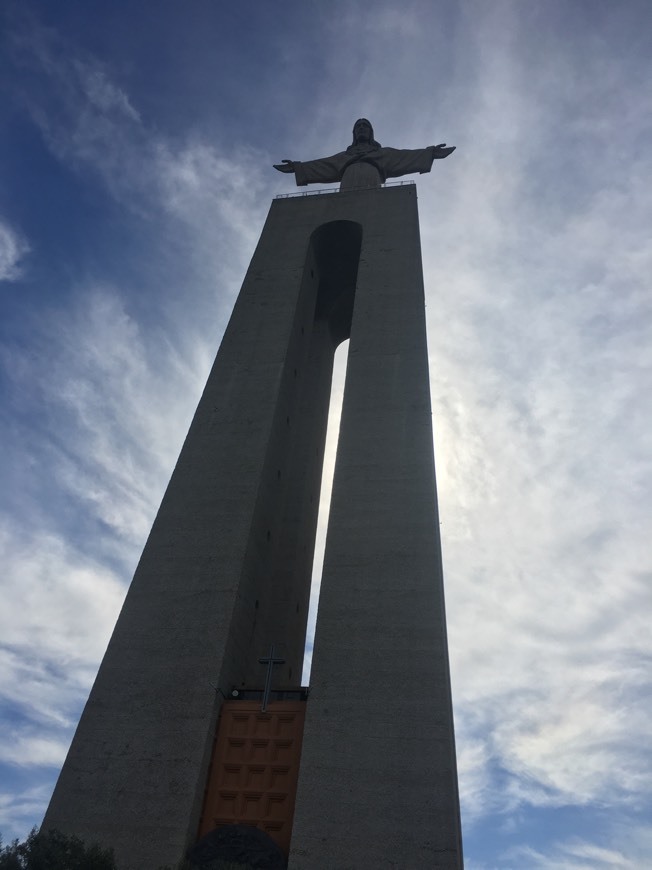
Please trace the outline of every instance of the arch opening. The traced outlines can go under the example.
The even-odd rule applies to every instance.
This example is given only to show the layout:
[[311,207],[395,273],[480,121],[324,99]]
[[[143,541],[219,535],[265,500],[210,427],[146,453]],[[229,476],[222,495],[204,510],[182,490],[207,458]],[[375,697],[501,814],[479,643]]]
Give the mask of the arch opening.
[[315,311],[315,321],[327,319],[334,348],[350,336],[362,239],[362,228],[360,224],[348,221],[335,221],[323,225],[313,232],[311,240],[319,281]]
[[[279,688],[295,685],[304,661],[307,629],[310,615],[310,643],[314,629],[316,600],[313,594],[313,613],[309,609],[311,587],[316,594],[319,584],[313,564],[319,572],[323,556],[323,544],[315,561],[317,528],[320,523],[322,543],[327,516],[338,426],[332,421],[340,415],[346,362],[346,348],[338,353],[338,378],[333,384],[335,349],[350,337],[362,241],[362,225],[348,221],[336,221],[319,226],[310,237],[277,401],[274,427],[266,455],[264,478],[250,540],[251,566],[249,588],[260,603],[259,609],[242,608],[242,626],[250,624],[252,653],[239,682],[253,685],[260,670],[257,656],[274,644],[285,664],[274,677]],[[331,423],[326,469],[324,473],[329,415]]]

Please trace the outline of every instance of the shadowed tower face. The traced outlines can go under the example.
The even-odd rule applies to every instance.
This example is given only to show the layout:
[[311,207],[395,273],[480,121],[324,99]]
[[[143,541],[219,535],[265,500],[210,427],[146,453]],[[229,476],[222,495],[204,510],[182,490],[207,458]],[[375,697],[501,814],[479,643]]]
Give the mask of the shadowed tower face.
[[[208,381],[63,768],[44,823],[115,848],[120,870],[146,870],[176,863],[208,824],[203,797],[220,759],[212,758],[213,740],[224,695],[261,688],[266,675],[259,659],[275,649],[274,690],[297,689],[301,675],[334,350],[350,336],[347,372],[300,767],[289,858],[292,870],[383,867],[460,868],[462,860],[433,452],[423,288],[415,185],[274,200]],[[253,775],[258,770],[252,761],[241,766]]]

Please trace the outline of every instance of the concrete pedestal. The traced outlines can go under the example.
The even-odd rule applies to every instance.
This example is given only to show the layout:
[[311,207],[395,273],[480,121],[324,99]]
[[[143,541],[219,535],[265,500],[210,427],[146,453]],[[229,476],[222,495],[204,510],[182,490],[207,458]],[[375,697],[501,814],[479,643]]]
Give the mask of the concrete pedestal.
[[44,823],[115,848],[120,870],[148,870],[177,863],[196,835],[221,695],[213,689],[262,685],[264,670],[257,660],[273,645],[286,663],[275,673],[275,688],[291,687],[300,681],[334,348],[350,335],[349,360],[314,656],[290,863],[292,870],[461,867],[461,847],[434,472],[423,291],[415,185],[275,200],[208,381],[63,768]]

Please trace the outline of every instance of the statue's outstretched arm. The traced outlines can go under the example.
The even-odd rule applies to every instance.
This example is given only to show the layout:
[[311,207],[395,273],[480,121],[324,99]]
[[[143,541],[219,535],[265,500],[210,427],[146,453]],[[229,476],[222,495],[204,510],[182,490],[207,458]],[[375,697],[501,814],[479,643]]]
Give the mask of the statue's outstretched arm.
[[446,157],[450,154],[455,150],[456,146],[446,146],[446,143],[442,143],[433,147],[434,151],[433,159],[442,159]]
[[274,168],[281,172],[287,173],[291,173],[295,171],[294,161],[290,160],[284,159],[281,164],[273,164]]

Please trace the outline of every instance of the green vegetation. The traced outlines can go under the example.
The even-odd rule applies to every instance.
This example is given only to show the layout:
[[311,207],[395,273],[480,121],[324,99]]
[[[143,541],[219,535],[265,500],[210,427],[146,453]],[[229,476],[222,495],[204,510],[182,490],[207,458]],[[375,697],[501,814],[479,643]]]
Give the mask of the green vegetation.
[[16,840],[4,848],[0,838],[0,870],[117,870],[112,850],[106,850],[95,844],[87,846],[76,836],[68,836],[56,830],[51,830],[46,833],[41,833],[34,827],[23,844]]
[[[9,845],[3,847],[0,835],[0,870],[117,870],[112,849],[105,850],[96,844],[87,847],[83,841],[74,836],[68,836],[56,830],[51,830],[46,833],[39,833],[38,829],[34,828],[23,843],[15,840]],[[202,866],[201,870],[253,870],[252,865],[217,860]],[[175,870],[196,870],[196,865],[183,861]],[[159,868],[159,870],[172,870],[172,868]]]
[[[218,859],[206,864],[202,864],[200,870],[256,870],[251,865],[228,861],[223,861]],[[197,870],[198,865],[189,863],[188,861],[183,861],[175,870]],[[159,868],[159,870],[171,870],[171,868]],[[2,870],[1,864],[0,870]]]

